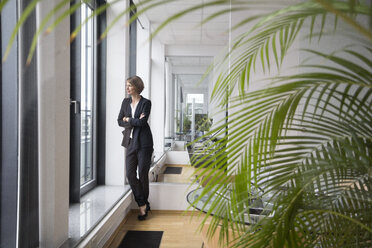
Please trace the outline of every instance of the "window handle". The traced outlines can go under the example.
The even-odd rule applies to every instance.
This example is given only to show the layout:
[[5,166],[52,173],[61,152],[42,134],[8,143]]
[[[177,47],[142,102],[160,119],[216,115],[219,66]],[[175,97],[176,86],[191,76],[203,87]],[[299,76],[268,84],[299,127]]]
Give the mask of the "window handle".
[[80,113],[80,102],[76,100],[70,100],[70,104],[72,104],[74,108],[74,114],[76,114]]

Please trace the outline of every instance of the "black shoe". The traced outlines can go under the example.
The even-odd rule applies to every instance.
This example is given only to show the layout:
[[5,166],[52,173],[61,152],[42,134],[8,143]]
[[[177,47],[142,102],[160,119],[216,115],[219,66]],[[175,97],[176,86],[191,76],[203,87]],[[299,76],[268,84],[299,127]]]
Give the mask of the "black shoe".
[[146,214],[150,211],[151,213],[150,203],[146,203],[146,211],[145,209],[146,213]]
[[143,215],[138,215],[138,220],[141,221],[146,220],[147,214],[147,213]]
[[146,205],[145,214],[143,215],[138,215],[138,220],[142,221],[145,220],[146,220],[146,218],[148,215],[148,211],[150,211],[150,207],[148,203],[146,203]]

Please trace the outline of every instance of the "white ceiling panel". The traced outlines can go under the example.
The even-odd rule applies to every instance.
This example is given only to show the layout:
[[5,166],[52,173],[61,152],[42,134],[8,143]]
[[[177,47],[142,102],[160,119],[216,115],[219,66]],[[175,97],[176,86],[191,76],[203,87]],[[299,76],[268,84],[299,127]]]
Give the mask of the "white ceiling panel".
[[[229,27],[230,14],[226,14],[219,16],[204,24],[200,25],[203,20],[212,14],[230,7],[226,5],[210,7],[191,12],[173,21],[165,27],[163,29],[157,36],[163,44],[168,45],[226,45],[228,40],[228,35],[226,31]],[[152,31],[153,31],[164,21],[176,13],[191,7],[195,5],[208,2],[210,0],[190,0],[186,1],[177,1],[165,4],[147,11],[143,14],[151,21]],[[137,4],[140,0],[133,1]]]
[[223,4],[225,5],[211,6],[210,6],[203,8],[203,13],[209,15],[214,14],[218,12],[223,11],[227,9],[229,9],[229,5]]
[[229,22],[219,22],[213,21],[215,22],[210,21],[212,22],[207,22],[203,24],[202,23],[202,28],[205,30],[218,31],[222,32],[227,33],[227,32],[229,28]]
[[213,57],[207,56],[168,56],[167,59],[171,65],[176,66],[209,66],[213,61]]
[[222,31],[218,31],[204,30],[203,34],[202,35],[203,38],[207,38],[212,39],[216,38],[226,40],[228,40],[228,36],[226,32]]
[[188,30],[176,30],[178,29],[173,30],[174,35],[189,36],[194,36],[196,35],[200,37],[200,34],[202,30],[199,28],[200,29]]
[[172,21],[174,22],[178,22],[189,23],[193,24],[193,23],[197,24],[201,23],[203,16],[204,15],[200,14],[189,13],[187,14],[182,16]]
[[202,75],[186,75],[180,74],[176,76],[178,77],[178,79],[181,83],[183,86],[184,90],[192,89],[196,89],[202,93],[208,90],[208,82],[205,78],[202,82],[200,80],[202,79]]
[[170,27],[175,30],[194,30],[199,28],[199,29],[201,28],[200,23],[201,22],[194,22],[196,23],[188,22],[173,22],[169,24]]
[[[167,4],[164,6],[167,11],[171,14],[175,14],[181,11],[187,10],[193,7],[195,5],[193,4],[187,3],[189,4],[184,3],[187,1],[183,1],[183,3],[171,3]],[[189,13],[188,15],[201,15],[202,13],[202,9],[196,9]]]
[[192,45],[201,44],[200,36],[199,35],[189,36],[184,36],[175,34],[175,41],[177,44],[184,45]]

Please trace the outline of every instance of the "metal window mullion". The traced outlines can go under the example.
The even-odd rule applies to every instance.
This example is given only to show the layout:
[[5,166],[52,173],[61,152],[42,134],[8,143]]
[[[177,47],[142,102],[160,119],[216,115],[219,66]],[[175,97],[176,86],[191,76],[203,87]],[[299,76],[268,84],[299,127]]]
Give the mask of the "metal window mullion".
[[[38,174],[39,170],[38,165],[38,95],[37,72],[37,66],[36,55],[32,58],[31,63],[26,64],[28,53],[32,40],[33,35],[36,31],[36,15],[34,10],[29,16],[24,25],[20,28],[19,35],[19,100],[19,159],[19,210],[18,247],[39,247],[39,179]],[[20,13],[27,7],[31,0],[20,0]]]
[[[71,132],[70,135],[70,197],[70,203],[76,203],[80,201],[80,194],[81,196],[80,187],[80,165],[81,161],[80,156],[80,141],[77,145],[76,139],[80,140],[81,132],[81,119],[80,121],[81,112],[75,113],[72,110],[70,117]],[[71,48],[71,55],[70,59],[71,65],[71,71],[70,75],[71,81],[71,86],[70,93],[71,99],[81,103],[81,93],[79,89],[80,87],[75,86],[81,84],[81,71],[80,67],[82,58],[81,57],[81,41],[82,37],[80,32],[70,46]],[[73,30],[81,23],[81,11],[76,11],[71,15],[70,24],[70,29]],[[71,5],[75,4],[78,0],[71,1]]]
[[[88,86],[89,88],[88,81],[88,45],[87,47],[88,39],[88,28],[89,20],[85,25],[85,34],[84,32],[85,38],[85,73],[85,83],[84,81],[85,87],[85,93],[84,91],[85,97],[85,106],[87,109],[88,104],[88,98],[86,97],[88,94]],[[84,161],[84,166],[85,170],[84,175],[84,183],[88,182],[87,181],[87,172],[86,174],[87,168],[87,151],[88,149],[87,142],[85,142],[84,149],[85,149],[84,156],[85,156]],[[84,127],[84,131],[86,134],[87,130],[87,110],[86,108],[85,110],[85,116],[84,120],[85,120]],[[88,7],[86,4],[85,9],[85,18],[89,17],[88,16]]]
[[97,100],[97,73],[98,69],[97,66],[98,62],[97,61],[97,41],[98,37],[97,32],[97,18],[95,18],[94,17],[92,27],[93,25],[92,34],[92,56],[93,60],[92,67],[93,90],[92,95],[93,96],[92,101],[92,136],[91,138],[93,142],[92,145],[92,152],[94,155],[92,159],[93,170],[92,173],[92,177],[95,182],[96,185],[97,183],[97,152],[98,154],[97,147],[97,133],[98,131],[96,127],[97,127],[97,107],[98,109]]
[[[96,66],[97,70],[96,77],[97,75],[97,87],[96,102],[97,106],[96,121],[96,147],[95,151],[97,152],[96,161],[96,169],[97,171],[96,176],[97,184],[105,184],[105,161],[106,159],[105,154],[106,134],[105,136],[106,124],[106,43],[106,39],[100,41],[97,45],[97,61],[101,62]],[[96,37],[103,32],[106,28],[106,12],[102,12],[97,18],[97,26],[96,30],[97,32]],[[106,1],[102,0],[98,0],[98,5],[105,4]]]
[[[18,38],[16,38],[8,56],[6,61],[2,63],[0,73],[1,77],[0,92],[1,96],[0,125],[1,146],[0,157],[0,213],[0,247],[17,247],[17,224],[18,220],[17,214],[18,204],[17,200],[18,196],[18,107]],[[3,8],[0,16],[1,34],[1,58],[3,56],[13,29],[17,21],[17,5],[16,1],[9,1]]]

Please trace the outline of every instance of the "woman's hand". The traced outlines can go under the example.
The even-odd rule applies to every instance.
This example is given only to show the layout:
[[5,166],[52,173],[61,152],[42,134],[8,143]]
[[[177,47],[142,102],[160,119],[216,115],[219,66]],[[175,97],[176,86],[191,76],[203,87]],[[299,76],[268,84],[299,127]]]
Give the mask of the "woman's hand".
[[[131,117],[123,117],[123,121],[125,122],[129,122],[129,118]],[[142,112],[139,119],[141,119],[145,117],[145,114],[143,113]]]

